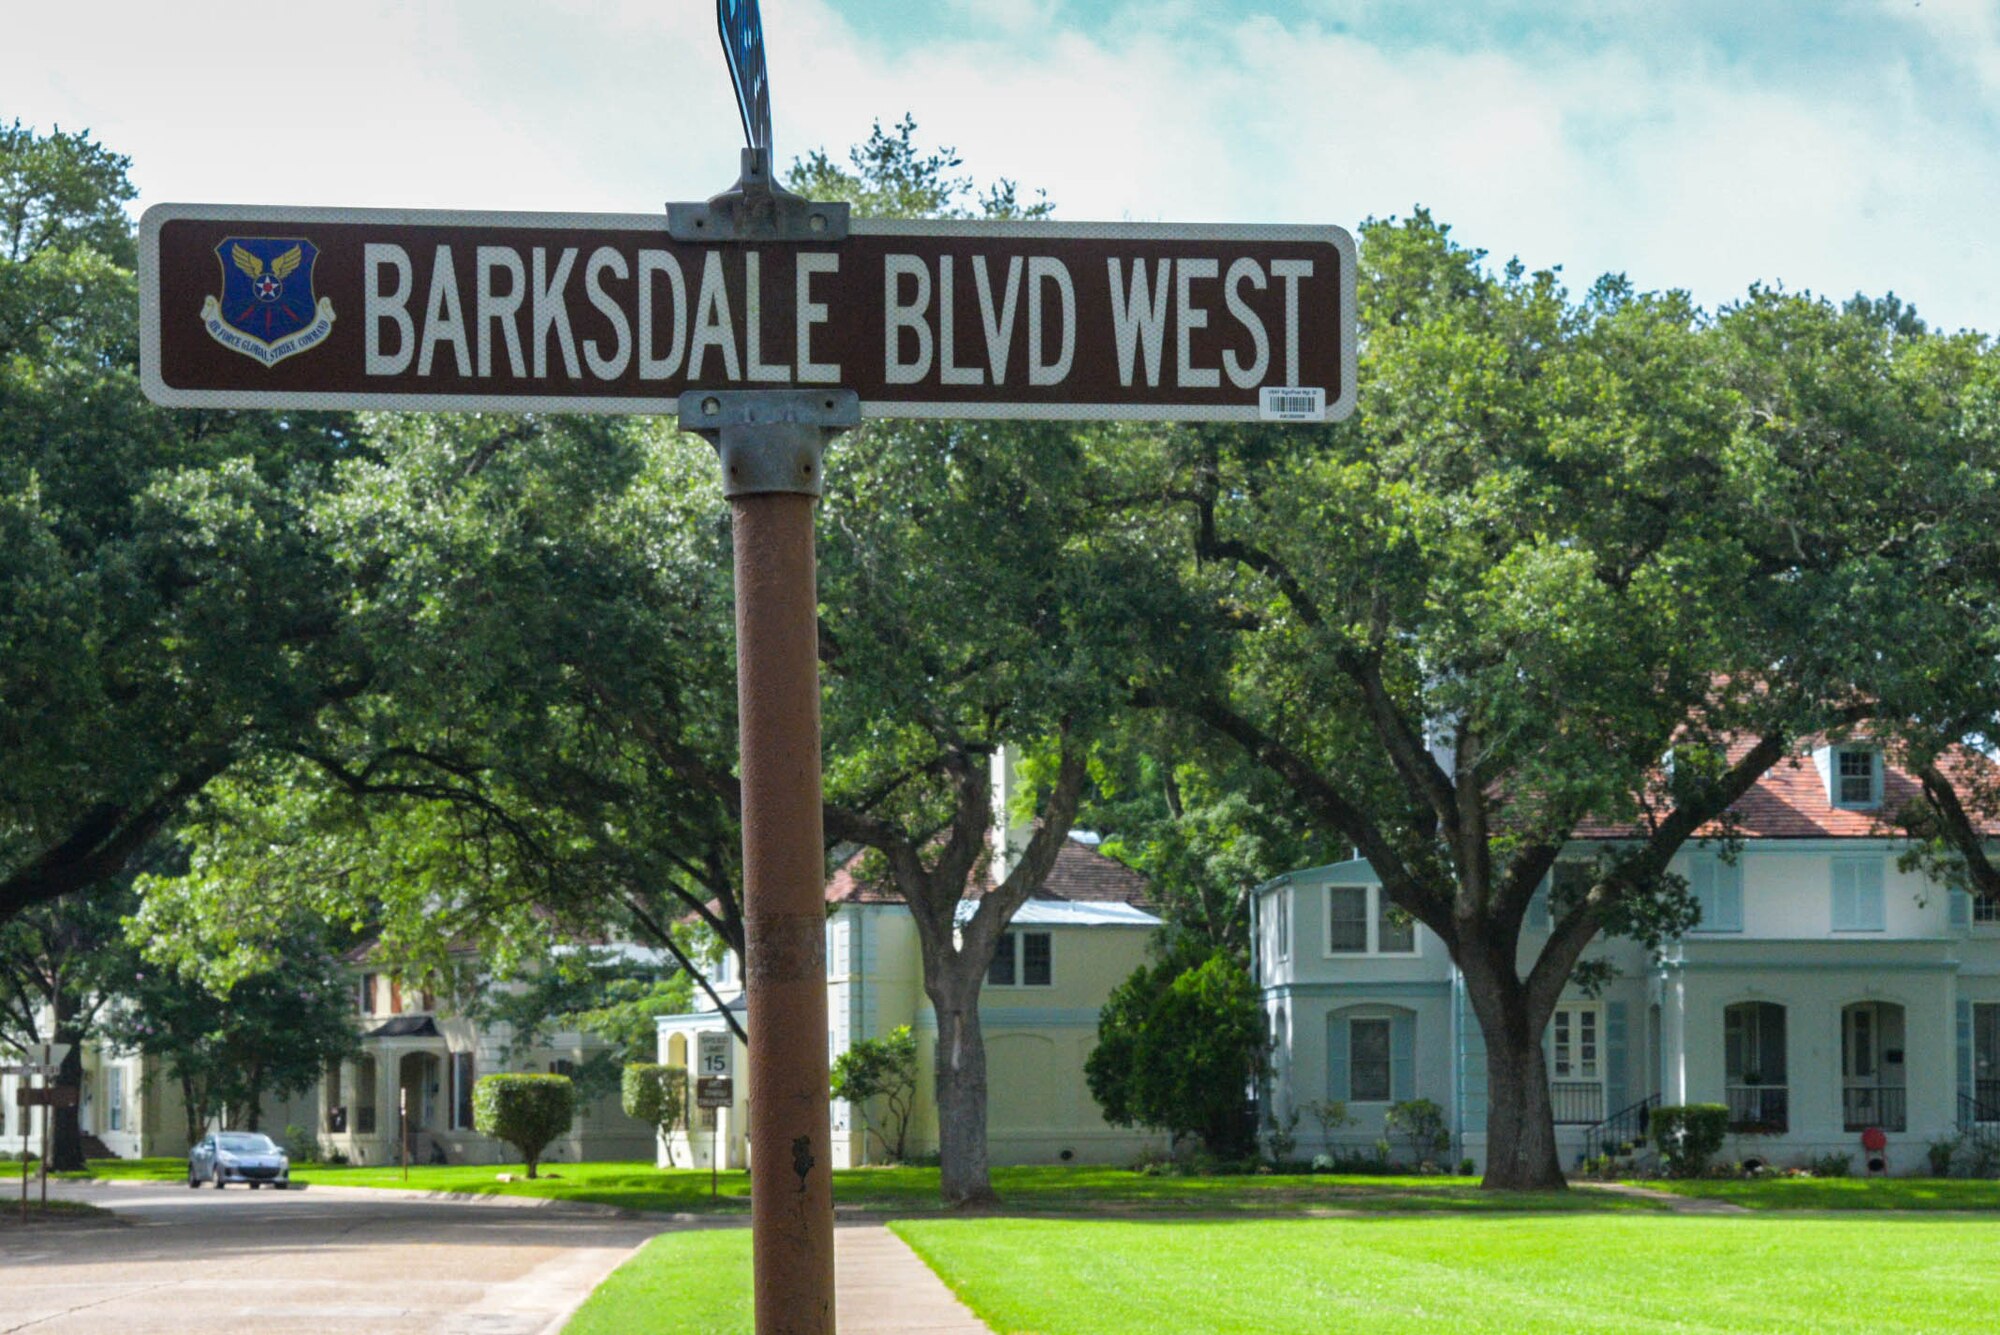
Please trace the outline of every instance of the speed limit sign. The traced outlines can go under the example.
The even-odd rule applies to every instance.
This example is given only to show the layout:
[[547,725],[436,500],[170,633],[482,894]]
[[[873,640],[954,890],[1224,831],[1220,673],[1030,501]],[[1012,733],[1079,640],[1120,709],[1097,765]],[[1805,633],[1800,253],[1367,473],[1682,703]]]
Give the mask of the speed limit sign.
[[697,1077],[733,1077],[733,1044],[727,1032],[706,1032],[698,1035],[697,1060],[698,1064]]

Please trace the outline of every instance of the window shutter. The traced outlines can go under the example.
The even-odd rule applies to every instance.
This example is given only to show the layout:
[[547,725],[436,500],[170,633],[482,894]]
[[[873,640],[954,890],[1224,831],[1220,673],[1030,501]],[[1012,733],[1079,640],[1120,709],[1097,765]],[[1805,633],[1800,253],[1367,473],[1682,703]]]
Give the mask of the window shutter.
[[1415,1015],[1400,1012],[1391,1019],[1391,1095],[1393,1100],[1402,1101],[1414,1098],[1414,1041]]
[[1958,1091],[1962,1099],[1973,1097],[1975,1092],[1973,1074],[1973,1018],[1972,1003],[1966,999],[1958,999],[1956,1006],[1956,1047]]
[[1971,895],[1958,890],[1947,890],[1950,925],[1954,927],[1969,927],[1971,920]]
[[1878,858],[1856,864],[1856,902],[1861,928],[1880,931],[1885,925],[1883,862]]
[[1461,1133],[1485,1130],[1488,1104],[1488,1080],[1485,1042],[1477,1018],[1464,993],[1462,982],[1458,990],[1459,1075],[1463,1107],[1463,1118],[1460,1128]]
[[1339,1014],[1329,1015],[1327,1022],[1327,1097],[1334,1100],[1345,1101],[1350,1100],[1349,1059],[1349,1032],[1347,1019]]
[[1856,930],[1859,926],[1858,878],[1856,864],[1835,860],[1832,869],[1832,929],[1837,930]]
[[1687,871],[1689,891],[1699,910],[1699,919],[1695,931],[1716,931],[1716,915],[1714,889],[1716,862],[1705,852],[1697,851],[1690,855]]
[[1742,868],[1713,858],[1710,862],[1713,891],[1714,931],[1739,932],[1743,931]]
[[1526,916],[1526,926],[1532,930],[1547,931],[1551,925],[1549,897],[1551,880],[1549,876],[1545,876],[1535,890],[1528,904]]
[[1607,1117],[1625,1109],[1629,1100],[1627,1068],[1628,1064],[1627,1005],[1621,1001],[1610,1001],[1605,1005],[1605,1113]]

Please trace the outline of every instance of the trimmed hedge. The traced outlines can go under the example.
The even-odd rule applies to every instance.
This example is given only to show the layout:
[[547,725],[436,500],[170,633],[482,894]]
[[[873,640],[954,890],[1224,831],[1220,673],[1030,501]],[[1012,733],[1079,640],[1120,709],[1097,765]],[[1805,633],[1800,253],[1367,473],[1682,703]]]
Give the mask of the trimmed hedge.
[[[685,1067],[648,1063],[628,1063],[622,1068],[621,1105],[626,1114],[668,1136],[683,1123],[687,1104],[687,1071]],[[674,1166],[671,1138],[662,1141],[669,1166]]]
[[540,1156],[550,1142],[570,1130],[576,1107],[575,1089],[570,1077],[550,1074],[498,1074],[482,1077],[476,1082],[473,1097],[475,1130],[513,1145],[523,1155],[528,1178],[535,1179]]
[[1714,1104],[1658,1106],[1650,1115],[1650,1129],[1653,1142],[1660,1152],[1668,1177],[1687,1178],[1700,1176],[1723,1145],[1728,1131],[1729,1111],[1725,1105]]

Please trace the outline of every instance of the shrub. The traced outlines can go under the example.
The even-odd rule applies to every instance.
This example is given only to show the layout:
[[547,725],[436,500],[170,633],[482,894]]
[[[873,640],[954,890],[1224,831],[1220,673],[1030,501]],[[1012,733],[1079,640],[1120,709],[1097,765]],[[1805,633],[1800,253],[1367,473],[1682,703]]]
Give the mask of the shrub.
[[1443,1109],[1433,1101],[1424,1097],[1392,1103],[1385,1116],[1385,1129],[1392,1135],[1401,1135],[1410,1146],[1413,1164],[1420,1165],[1448,1149],[1450,1142]]
[[656,1129],[661,1134],[669,1168],[674,1165],[671,1133],[684,1119],[687,1102],[687,1072],[685,1067],[646,1063],[627,1063],[623,1069],[621,1087],[621,1106],[627,1115]]
[[282,1141],[289,1161],[294,1164],[316,1164],[322,1161],[321,1145],[317,1133],[295,1124],[287,1124]]
[[1704,1173],[1715,1154],[1721,1149],[1727,1134],[1729,1113],[1726,1106],[1714,1104],[1660,1106],[1651,1113],[1650,1126],[1653,1142],[1660,1152],[1667,1175],[1671,1177],[1698,1177]]
[[1274,1164],[1290,1160],[1297,1143],[1296,1128],[1300,1118],[1300,1111],[1294,1108],[1289,1110],[1286,1118],[1281,1122],[1270,1113],[1266,1111],[1266,1140],[1271,1159]]
[[834,1061],[831,1070],[831,1090],[833,1097],[847,1101],[859,1113],[892,1162],[905,1162],[907,1130],[914,1108],[918,1074],[918,1052],[911,1026],[902,1025],[882,1037],[856,1041]]
[[1477,1175],[1475,1162],[1471,1157],[1462,1158],[1458,1166],[1459,1175],[1468,1177]]
[[1962,1142],[1962,1138],[1957,1133],[1931,1141],[1927,1146],[1927,1153],[1932,1176],[1942,1178],[1950,1175],[1952,1164]]
[[1850,1175],[1852,1160],[1851,1154],[1831,1153],[1814,1157],[1809,1162],[1808,1167],[1811,1175],[1817,1178],[1829,1178],[1846,1177]]
[[549,1143],[569,1130],[575,1111],[575,1089],[567,1076],[534,1074],[495,1074],[480,1078],[475,1085],[473,1099],[476,1131],[512,1145],[523,1155],[528,1179],[535,1179],[539,1162]]
[[1320,1126],[1323,1144],[1331,1145],[1338,1132],[1353,1124],[1354,1119],[1344,1100],[1325,1099],[1312,1101],[1304,1105],[1305,1110]]
[[1085,1064],[1086,1081],[1107,1120],[1115,1125],[1156,1127],[1175,1136],[1198,1134],[1209,1152],[1227,1159],[1254,1154],[1256,1126],[1248,1115],[1247,1094],[1260,1070],[1268,1041],[1257,989],[1242,966],[1225,950],[1204,951],[1191,945],[1177,949],[1155,964],[1142,966],[1115,989],[1100,1014],[1098,1043]]
[[1321,1153],[1313,1156],[1311,1163],[1311,1170],[1317,1173],[1332,1172],[1335,1167],[1335,1159],[1329,1154]]

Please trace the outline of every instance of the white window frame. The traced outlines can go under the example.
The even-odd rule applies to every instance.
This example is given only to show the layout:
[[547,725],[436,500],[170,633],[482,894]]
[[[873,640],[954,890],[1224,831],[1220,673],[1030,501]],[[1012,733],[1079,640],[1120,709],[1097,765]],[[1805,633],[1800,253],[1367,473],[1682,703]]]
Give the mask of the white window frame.
[[[994,962],[998,961],[1004,952],[1012,959],[1012,982],[996,983],[991,980],[991,962],[984,987],[999,990],[1041,990],[1055,987],[1058,981],[1055,958],[1053,933],[1047,930],[1032,931],[1020,928],[1010,928],[1001,934],[995,951]],[[1049,980],[1044,983],[1030,983],[1025,978],[1026,962],[1025,936],[1035,935],[1047,938],[1049,953]]]
[[1291,892],[1289,888],[1282,888],[1273,895],[1272,931],[1274,944],[1273,957],[1281,963],[1290,959],[1290,923],[1289,900]]
[[[1604,1008],[1600,1002],[1559,1002],[1550,1021],[1549,1079],[1574,1083],[1594,1083],[1604,1085],[1606,1077]],[[1590,1070],[1584,1070],[1581,1058],[1587,1020],[1594,1052]],[[1567,1073],[1560,1068],[1566,1057],[1565,1046],[1574,1050],[1567,1055],[1571,1068]]]
[[[1380,884],[1362,886],[1329,884],[1323,887],[1322,902],[1323,913],[1322,952],[1325,959],[1359,958],[1365,956],[1404,959],[1417,958],[1421,953],[1421,924],[1411,919],[1409,949],[1384,949],[1381,941],[1384,913],[1393,907]],[[1365,945],[1362,949],[1335,948],[1333,941],[1333,901],[1335,893],[1360,892],[1364,910]]]
[[[1838,747],[1833,749],[1829,764],[1831,805],[1837,809],[1850,810],[1870,810],[1880,806],[1883,792],[1883,765],[1880,753],[1872,749],[1860,747]],[[1843,761],[1849,757],[1865,758],[1869,764],[1868,794],[1865,800],[1849,800],[1846,791],[1846,779],[1861,777],[1842,775]]]

